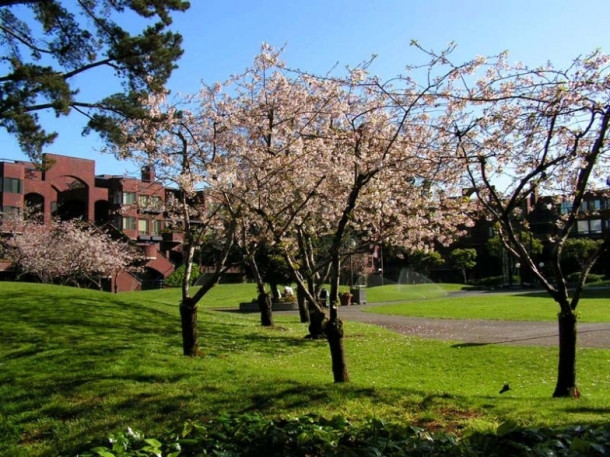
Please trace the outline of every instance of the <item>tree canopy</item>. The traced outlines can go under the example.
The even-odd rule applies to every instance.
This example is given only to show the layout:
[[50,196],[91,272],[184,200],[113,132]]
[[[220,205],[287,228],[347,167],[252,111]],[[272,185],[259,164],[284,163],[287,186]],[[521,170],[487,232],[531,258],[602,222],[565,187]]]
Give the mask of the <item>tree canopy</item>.
[[[167,29],[172,22],[171,13],[175,11],[186,11],[190,2],[179,0],[80,0],[69,5],[58,0],[1,0],[0,5],[0,103],[0,126],[17,137],[21,149],[32,159],[40,159],[44,147],[53,142],[58,133],[45,130],[38,114],[46,110],[58,116],[64,116],[76,111],[88,117],[87,131],[96,130],[106,136],[112,136],[115,125],[105,114],[112,113],[130,117],[139,114],[139,93],[158,90],[166,83],[182,52],[180,35]],[[100,99],[89,100],[87,94],[81,93],[83,87],[81,75],[108,77],[104,70],[112,72],[118,83],[116,92],[106,94]],[[149,24],[134,33],[131,29],[143,22]],[[104,83],[104,87],[114,87]]]

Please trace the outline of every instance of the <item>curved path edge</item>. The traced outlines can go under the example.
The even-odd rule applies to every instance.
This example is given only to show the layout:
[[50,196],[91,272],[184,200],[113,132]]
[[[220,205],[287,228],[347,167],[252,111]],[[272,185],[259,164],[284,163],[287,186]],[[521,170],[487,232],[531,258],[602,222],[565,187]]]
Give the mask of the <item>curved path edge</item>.
[[[364,312],[363,308],[372,305],[341,307],[338,314],[343,321],[356,321],[380,326],[405,335],[448,341],[453,341],[462,345],[473,345],[496,344],[536,346],[558,346],[558,323],[548,322],[445,319],[376,314],[371,312]],[[577,328],[578,335],[577,340],[578,347],[604,348],[610,348],[610,323],[578,323]]]

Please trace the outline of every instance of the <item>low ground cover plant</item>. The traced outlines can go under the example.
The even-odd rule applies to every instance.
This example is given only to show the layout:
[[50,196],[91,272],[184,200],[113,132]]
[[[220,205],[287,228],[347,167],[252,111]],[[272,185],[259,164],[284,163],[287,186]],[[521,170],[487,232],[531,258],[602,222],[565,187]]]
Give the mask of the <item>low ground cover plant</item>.
[[78,457],[106,457],[155,456],[164,455],[169,457],[214,455],[287,457],[340,456],[367,457],[385,456],[389,457],[446,456],[463,457],[554,456],[605,455],[610,448],[610,426],[588,427],[577,426],[562,428],[518,428],[509,423],[503,424],[496,433],[477,433],[460,438],[454,434],[441,431],[431,432],[419,427],[405,424],[389,423],[379,419],[370,419],[358,426],[353,425],[344,416],[336,416],[330,419],[312,415],[291,419],[272,420],[256,414],[236,416],[222,415],[216,419],[203,422],[186,422],[182,429],[158,439],[150,438],[134,430],[113,434],[104,445],[98,445],[83,453]]

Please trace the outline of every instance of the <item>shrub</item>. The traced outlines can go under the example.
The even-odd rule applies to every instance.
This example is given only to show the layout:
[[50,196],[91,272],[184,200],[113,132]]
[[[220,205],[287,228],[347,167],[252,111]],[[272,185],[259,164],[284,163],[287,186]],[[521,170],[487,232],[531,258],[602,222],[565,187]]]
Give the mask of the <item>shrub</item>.
[[508,455],[531,456],[547,456],[606,455],[610,447],[610,425],[596,427],[578,426],[554,429],[521,429],[510,423],[501,424],[496,433],[475,434],[460,438],[453,434],[444,432],[430,432],[416,426],[387,422],[377,419],[370,419],[361,425],[353,425],[343,416],[336,416],[331,419],[310,415],[292,419],[269,419],[257,414],[245,414],[235,416],[223,415],[215,419],[203,422],[186,422],[182,429],[159,439],[147,438],[141,433],[128,428],[126,433],[112,434],[105,445],[94,447],[78,456],[83,457],[106,456],[111,457],[160,456],[267,456],[297,457],[308,456],[344,456],[365,457],[372,456],[403,457],[412,456],[499,457]]
[[[604,275],[596,274],[589,274],[587,277],[586,282],[587,284],[600,282],[604,280]],[[580,277],[580,272],[575,272],[570,274],[567,277],[567,281],[571,283],[577,283]]]
[[[501,286],[506,285],[504,276],[494,276],[490,277],[480,278],[476,283],[477,286],[489,288],[496,288]],[[520,285],[520,278],[517,276],[513,276],[512,281],[513,285]]]
[[[168,287],[181,287],[186,268],[185,265],[181,265],[170,275],[164,280],[164,285]],[[191,275],[190,285],[193,285],[201,275],[199,267],[197,264],[193,264],[193,267]]]

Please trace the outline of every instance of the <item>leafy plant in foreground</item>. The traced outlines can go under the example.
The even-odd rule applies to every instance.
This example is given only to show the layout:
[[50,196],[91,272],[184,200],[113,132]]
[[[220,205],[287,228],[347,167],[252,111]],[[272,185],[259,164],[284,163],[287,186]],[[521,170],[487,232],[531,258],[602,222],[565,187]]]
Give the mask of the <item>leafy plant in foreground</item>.
[[107,445],[94,447],[78,457],[187,456],[283,456],[288,457],[345,456],[361,457],[378,456],[398,457],[409,456],[449,456],[463,457],[491,456],[605,456],[610,450],[610,425],[595,428],[580,426],[558,429],[520,429],[509,423],[501,425],[496,433],[476,434],[462,438],[447,432],[430,432],[416,426],[386,422],[373,418],[360,425],[354,425],[342,416],[336,416],[331,419],[310,415],[292,419],[268,419],[256,414],[246,414],[237,416],[223,415],[215,419],[199,422],[187,421],[181,431],[169,435],[162,440],[146,438],[140,433],[129,429],[124,433],[112,435]]

